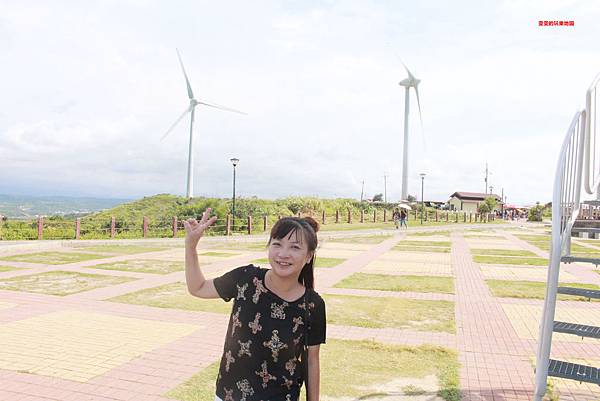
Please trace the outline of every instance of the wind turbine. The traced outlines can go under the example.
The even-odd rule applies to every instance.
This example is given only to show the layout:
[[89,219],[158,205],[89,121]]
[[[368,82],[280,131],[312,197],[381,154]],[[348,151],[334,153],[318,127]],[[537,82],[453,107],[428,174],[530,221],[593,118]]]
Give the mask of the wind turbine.
[[181,115],[170,127],[161,139],[162,142],[173,130],[181,120],[185,117],[187,113],[191,114],[189,135],[188,158],[187,183],[186,198],[193,198],[193,142],[194,138],[193,133],[193,128],[195,112],[195,108],[197,105],[201,105],[246,115],[246,113],[230,108],[214,104],[211,104],[195,99],[191,86],[178,50],[176,48],[177,55],[185,78],[189,100],[189,105]]
[[409,109],[409,91],[411,87],[414,87],[417,99],[421,128],[423,128],[418,87],[420,80],[415,77],[408,69],[404,63],[402,63],[409,76],[398,84],[405,87],[405,108],[404,131],[403,160],[401,200],[408,200],[408,146],[409,142],[408,133]]

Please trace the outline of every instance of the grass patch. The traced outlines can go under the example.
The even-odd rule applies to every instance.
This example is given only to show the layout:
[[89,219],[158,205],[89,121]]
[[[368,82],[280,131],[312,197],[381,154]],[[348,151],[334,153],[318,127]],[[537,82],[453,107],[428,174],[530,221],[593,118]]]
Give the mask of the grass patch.
[[525,250],[518,250],[496,249],[487,249],[475,248],[470,250],[473,255],[501,256],[517,256],[534,257],[538,256],[533,252]]
[[160,274],[167,274],[178,271],[184,271],[184,266],[183,262],[178,262],[158,260],[139,260],[130,260],[105,264],[90,266],[88,268],[134,272]]
[[435,247],[450,247],[452,242],[448,241],[418,241],[404,240],[400,242],[396,245],[407,245],[420,247],[423,246],[428,247],[426,246]]
[[214,247],[210,247],[213,249],[236,250],[247,251],[267,251],[267,242],[234,242],[232,243],[224,244],[220,244]]
[[404,245],[401,243],[392,248],[392,250],[400,251],[415,252],[429,252],[446,253],[450,253],[450,248],[440,247],[415,246],[409,245]]
[[[316,263],[313,267],[320,268],[327,268],[334,267],[347,260],[343,258],[336,258],[316,257]],[[268,258],[262,258],[252,261],[251,263],[264,266],[269,266],[269,262]]]
[[178,309],[192,311],[199,311],[226,314],[231,312],[232,304],[224,302],[222,299],[202,299],[194,297],[188,293],[186,284],[182,282],[177,282],[153,288],[146,289],[112,298],[108,301],[123,303],[173,309]]
[[506,241],[506,238],[501,236],[492,235],[476,234],[466,234],[462,236],[465,238],[473,239],[488,240],[486,239],[493,240],[502,240]]
[[45,264],[56,265],[72,263],[110,257],[110,256],[89,253],[67,252],[38,252],[40,253],[35,253],[15,255],[4,257],[0,260]]
[[8,266],[0,266],[0,272],[4,272],[8,271],[17,270],[17,268]]
[[346,238],[332,238],[327,241],[335,243],[337,242],[340,243],[349,243],[372,244],[378,244],[392,237],[389,235],[371,235],[369,236],[357,236]]
[[22,291],[50,295],[64,296],[108,286],[124,283],[135,279],[127,277],[116,277],[112,276],[61,271],[56,271],[9,278],[0,280],[0,290]]
[[221,257],[228,257],[237,256],[241,254],[235,253],[215,252],[210,251],[208,252],[204,252],[198,255],[200,256],[204,256]]
[[350,276],[337,283],[334,287],[339,288],[347,288],[373,290],[392,291],[408,291],[434,293],[439,293],[454,294],[454,280],[449,277],[417,276],[409,275],[401,276],[377,274],[354,273]]
[[106,253],[122,255],[143,253],[163,251],[169,249],[164,247],[154,247],[134,245],[111,245],[102,245],[83,247],[77,247],[77,248],[85,251]]
[[[487,283],[493,295],[497,297],[523,298],[540,299],[544,299],[545,296],[546,282],[521,281],[501,280],[486,280]],[[563,286],[580,288],[596,290],[600,290],[600,286],[591,284],[569,283],[559,283],[559,286]],[[588,301],[588,298],[577,296],[558,294],[558,300],[571,301]]]
[[545,266],[549,263],[548,259],[537,257],[520,257],[498,256],[478,255],[474,255],[473,258],[474,262],[484,264],[501,264],[516,265],[539,266]]
[[[321,371],[328,373],[321,376],[321,396],[333,398],[350,397],[354,399],[366,399],[375,393],[386,394],[385,389],[377,391],[376,387],[402,377],[404,382],[409,383],[411,378],[419,379],[429,376],[437,377],[438,395],[448,401],[459,401],[459,365],[456,351],[440,347],[426,345],[415,347],[379,343],[371,341],[357,341],[329,339],[326,344],[321,346],[320,360],[321,364]],[[215,391],[215,383],[220,362],[216,362],[199,372],[186,382],[168,392],[165,396],[183,401],[213,400]],[[399,389],[393,389],[394,394],[400,389],[407,395],[423,394],[424,390],[411,384],[405,384]],[[305,399],[302,393],[300,399]]]
[[347,295],[323,295],[327,305],[327,323],[334,324],[373,328],[388,328],[409,329],[423,331],[437,331],[455,333],[454,314],[454,302],[444,301],[416,300],[386,297],[371,298],[367,297]]

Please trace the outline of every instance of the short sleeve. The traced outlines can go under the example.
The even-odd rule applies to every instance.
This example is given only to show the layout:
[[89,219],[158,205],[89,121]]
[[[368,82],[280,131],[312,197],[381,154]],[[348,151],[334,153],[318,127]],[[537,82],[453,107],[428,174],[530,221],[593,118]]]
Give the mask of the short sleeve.
[[308,337],[308,346],[315,345],[324,344],[326,341],[326,313],[325,302],[318,294],[314,293],[313,297],[315,305],[314,309],[311,313],[310,318],[310,329]]
[[237,289],[236,285],[245,279],[250,274],[251,270],[256,268],[252,265],[249,265],[236,268],[214,279],[213,282],[217,292],[222,299],[228,302],[237,296]]

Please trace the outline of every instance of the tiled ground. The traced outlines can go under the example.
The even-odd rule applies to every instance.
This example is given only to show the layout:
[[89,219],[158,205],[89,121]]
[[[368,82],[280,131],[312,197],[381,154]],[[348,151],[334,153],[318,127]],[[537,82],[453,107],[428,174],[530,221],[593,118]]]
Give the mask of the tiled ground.
[[[220,358],[228,316],[219,314],[156,308],[107,302],[112,297],[184,280],[184,272],[178,271],[164,275],[93,269],[96,264],[133,260],[152,260],[183,261],[182,243],[164,240],[160,244],[170,249],[162,251],[116,256],[56,266],[24,262],[0,261],[2,265],[28,268],[0,272],[0,284],[4,278],[56,270],[133,277],[134,281],[62,297],[13,291],[0,291],[0,400],[112,401],[117,400],[166,401],[164,394],[197,372]],[[542,304],[540,300],[493,298],[484,279],[545,281],[545,268],[478,265],[471,259],[470,248],[517,249],[531,250],[541,257],[548,257],[547,253],[518,238],[514,234],[543,233],[544,227],[489,226],[485,232],[464,232],[465,227],[454,226],[450,236],[413,236],[419,227],[400,232],[378,244],[344,243],[326,239],[318,252],[318,256],[348,259],[334,268],[316,270],[317,291],[325,294],[358,295],[368,297],[399,297],[421,300],[455,301],[456,334],[392,329],[376,329],[329,325],[329,338],[364,339],[407,345],[434,344],[459,350],[461,385],[464,400],[531,400],[533,388],[533,369],[538,321]],[[333,288],[334,283],[356,272],[451,276],[455,278],[456,294],[371,291]],[[207,277],[214,277],[232,268],[264,256],[264,250],[222,250],[224,240],[210,238],[201,243],[201,251],[210,251],[213,244],[229,256],[206,256],[204,270]],[[569,360],[586,359],[600,354],[600,341],[562,335],[555,337],[552,355]],[[557,319],[600,325],[600,303],[572,302],[560,301],[558,305]],[[561,380],[553,380],[562,400],[585,401],[600,399],[598,387]],[[393,246],[405,239],[412,241],[452,241],[452,253],[393,251]],[[560,280],[600,284],[600,276],[587,266],[565,265]],[[65,251],[69,243],[33,243],[25,245],[0,247],[0,257],[12,254],[39,251]],[[587,361],[598,366],[597,357]]]

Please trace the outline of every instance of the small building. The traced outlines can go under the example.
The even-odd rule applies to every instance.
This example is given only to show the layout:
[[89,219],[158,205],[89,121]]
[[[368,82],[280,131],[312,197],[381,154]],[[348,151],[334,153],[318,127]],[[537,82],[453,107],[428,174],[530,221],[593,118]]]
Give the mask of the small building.
[[497,211],[501,211],[502,205],[501,197],[495,194],[478,193],[468,192],[456,192],[452,194],[447,202],[450,210],[467,212],[468,213],[476,213],[480,204],[488,197],[493,197],[496,199],[497,203],[495,210]]

